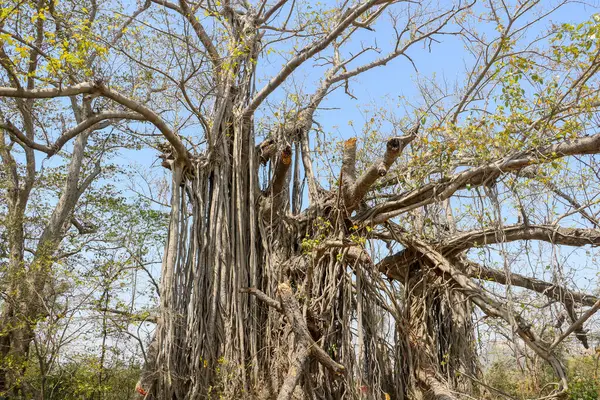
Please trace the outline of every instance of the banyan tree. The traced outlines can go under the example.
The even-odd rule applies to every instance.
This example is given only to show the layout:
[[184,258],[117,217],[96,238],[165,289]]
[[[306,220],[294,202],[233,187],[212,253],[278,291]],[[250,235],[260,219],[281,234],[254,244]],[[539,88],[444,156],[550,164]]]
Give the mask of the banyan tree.
[[[481,329],[502,334],[518,353],[545,363],[552,372],[552,383],[540,389],[540,397],[564,397],[570,383],[560,349],[573,335],[584,348],[593,344],[586,327],[600,303],[592,293],[578,290],[563,273],[585,257],[560,258],[561,248],[590,253],[600,241],[597,212],[600,135],[597,131],[600,24],[591,12],[580,24],[549,25],[567,4],[536,1],[415,1],[365,0],[330,2],[148,0],[121,7],[113,1],[57,2],[43,0],[15,6],[38,14],[26,29],[13,16],[1,23],[12,39],[3,43],[1,105],[15,109],[2,125],[3,157],[9,160],[9,146],[22,147],[30,158],[39,153],[51,157],[72,141],[83,150],[86,140],[111,125],[134,136],[146,128],[171,184],[170,221],[164,249],[156,327],[134,396],[149,399],[251,398],[264,399],[390,399],[483,397],[498,394],[483,378]],[[8,323],[21,314],[34,321],[45,318],[41,306],[26,299],[32,288],[41,293],[70,210],[63,209],[30,268],[18,247],[22,195],[27,187],[17,181],[7,205],[15,223],[12,270],[33,274],[3,307],[0,352],[25,357],[34,325]],[[368,111],[362,133],[349,126],[337,138],[319,123],[330,108],[362,101],[352,92],[364,76],[375,76],[385,69],[389,78],[415,88],[413,94]],[[420,62],[431,63],[448,42],[464,51],[464,67],[455,85],[420,74]],[[68,101],[76,116],[75,127],[60,129],[50,139],[31,116]],[[9,46],[24,46],[29,55],[30,72],[8,56]],[[0,389],[7,391],[16,372],[0,369]],[[74,174],[72,203],[84,189],[83,178]],[[67,16],[84,15],[82,25],[67,26]],[[91,44],[81,50],[75,41]]]

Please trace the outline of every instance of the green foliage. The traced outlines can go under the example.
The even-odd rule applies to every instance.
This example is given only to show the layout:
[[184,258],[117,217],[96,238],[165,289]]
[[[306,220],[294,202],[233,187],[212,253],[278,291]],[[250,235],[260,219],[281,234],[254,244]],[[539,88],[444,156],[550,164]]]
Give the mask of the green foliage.
[[43,395],[44,400],[108,399],[121,400],[129,399],[134,391],[141,368],[137,365],[126,365],[121,363],[108,367],[101,368],[99,359],[90,356],[76,358],[66,364],[60,365],[45,374],[41,373],[39,368],[34,368],[35,363],[31,363],[26,376],[26,382],[39,393]]
[[569,400],[595,400],[600,398],[600,381],[599,376],[600,370],[600,366],[598,362],[599,353],[596,357],[587,356],[569,360],[568,366],[570,374]]
[[[555,386],[551,384],[557,380],[548,366],[535,364],[523,369],[518,368],[513,362],[506,359],[502,359],[493,363],[485,375],[487,384],[496,389],[517,399],[526,399],[539,397],[548,394]],[[568,400],[595,400],[600,398],[600,382],[598,378],[600,371],[600,366],[598,362],[598,355],[594,356],[580,356],[569,358],[566,363],[569,388],[567,392]],[[505,397],[497,393],[492,392],[491,399],[504,399]]]
[[307,236],[303,239],[301,244],[302,248],[304,254],[308,254],[317,247],[324,241],[331,230],[331,222],[321,217],[319,217],[315,220],[314,225],[315,233],[312,238]]

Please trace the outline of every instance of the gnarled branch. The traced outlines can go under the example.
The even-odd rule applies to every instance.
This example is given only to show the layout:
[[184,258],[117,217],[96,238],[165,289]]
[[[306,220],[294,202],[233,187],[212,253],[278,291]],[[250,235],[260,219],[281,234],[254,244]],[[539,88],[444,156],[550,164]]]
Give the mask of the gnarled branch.
[[342,375],[347,372],[344,366],[334,361],[313,339],[306,322],[302,314],[298,303],[293,294],[293,291],[288,283],[283,283],[278,286],[277,292],[281,302],[276,301],[257,289],[251,288],[244,288],[239,291],[247,293],[255,296],[269,306],[274,308],[278,311],[283,312],[291,325],[298,340],[306,341],[310,354],[325,367],[332,371],[336,375]]

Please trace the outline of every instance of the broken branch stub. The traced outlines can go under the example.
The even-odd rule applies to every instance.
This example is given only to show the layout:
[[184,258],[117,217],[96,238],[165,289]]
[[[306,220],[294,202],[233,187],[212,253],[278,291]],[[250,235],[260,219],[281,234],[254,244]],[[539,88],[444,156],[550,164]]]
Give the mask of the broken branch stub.
[[[350,211],[354,210],[362,200],[373,184],[381,177],[386,175],[393,164],[397,159],[404,149],[416,136],[420,125],[417,123],[411,130],[409,134],[389,139],[386,146],[386,150],[383,156],[373,164],[359,177],[353,183],[351,188],[344,189],[350,194],[345,197],[346,208]],[[345,149],[344,161],[350,161],[350,150],[357,151],[348,146]],[[346,170],[351,170],[350,166],[345,166]]]
[[286,145],[283,150],[279,153],[272,179],[269,186],[266,191],[266,195],[274,198],[278,196],[283,191],[285,184],[288,171],[289,171],[292,159],[292,150],[290,145]]

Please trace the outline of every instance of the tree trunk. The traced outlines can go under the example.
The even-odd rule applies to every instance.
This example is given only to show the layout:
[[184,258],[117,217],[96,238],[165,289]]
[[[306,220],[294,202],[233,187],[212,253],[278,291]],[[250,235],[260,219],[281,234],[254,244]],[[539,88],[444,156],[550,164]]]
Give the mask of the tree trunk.
[[[302,382],[301,392],[308,398],[380,398],[386,394],[399,399],[430,392],[437,398],[451,398],[450,388],[467,388],[469,381],[460,372],[477,375],[471,320],[471,309],[462,295],[446,287],[442,279],[424,267],[407,266],[404,307],[393,314],[379,296],[381,281],[373,272],[374,266],[361,241],[344,239],[335,245],[323,238],[339,237],[346,238],[356,234],[345,209],[339,205],[340,197],[325,193],[306,210],[296,215],[289,213],[288,177],[292,151],[289,145],[279,145],[270,157],[273,172],[266,191],[259,192],[256,176],[257,164],[252,131],[233,116],[221,123],[219,151],[229,151],[218,156],[198,157],[192,169],[170,159],[167,164],[172,171],[173,185],[171,224],[162,268],[161,299],[162,314],[153,346],[157,345],[156,371],[146,371],[138,386],[137,397],[142,399],[146,392],[157,398],[191,399],[222,395],[227,398],[291,398],[297,383]],[[277,299],[281,294],[280,283],[289,282],[301,311],[302,320],[291,318]],[[292,333],[298,324],[305,325],[312,344],[307,358],[305,341]],[[391,347],[385,345],[390,325],[396,338]],[[356,284],[354,277],[360,271],[360,284]],[[362,339],[362,346],[355,346],[359,335]]]

